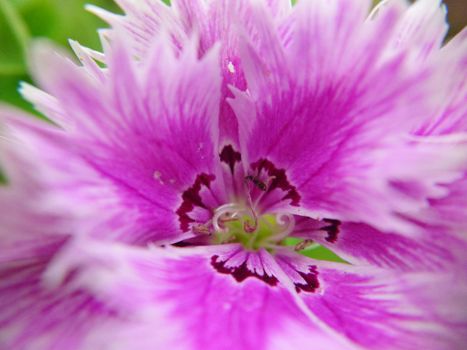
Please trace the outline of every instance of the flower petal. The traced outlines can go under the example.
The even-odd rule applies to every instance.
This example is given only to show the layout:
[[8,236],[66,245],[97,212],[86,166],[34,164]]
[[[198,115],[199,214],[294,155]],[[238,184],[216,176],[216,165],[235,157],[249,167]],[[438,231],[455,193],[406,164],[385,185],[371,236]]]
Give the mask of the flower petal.
[[[183,203],[182,194],[195,184],[197,177],[204,174],[216,177],[218,129],[218,111],[220,84],[217,50],[213,49],[200,60],[196,59],[196,47],[188,45],[180,56],[175,57],[169,44],[163,38],[153,47],[153,60],[145,64],[133,62],[120,41],[114,40],[107,53],[108,69],[102,72],[104,80],[94,78],[88,74],[88,68],[76,66],[67,60],[50,52],[48,47],[40,46],[35,49],[36,75],[43,86],[55,97],[54,105],[41,110],[58,110],[65,121],[65,131],[50,131],[60,135],[61,144],[52,143],[46,139],[34,137],[35,128],[28,130],[32,135],[23,136],[23,141],[31,144],[32,148],[47,147],[51,155],[41,156],[42,160],[62,176],[67,175],[69,181],[75,183],[75,190],[79,192],[79,185],[86,186],[88,182],[98,181],[106,191],[113,192],[115,202],[110,210],[104,206],[103,211],[111,219],[105,220],[110,227],[125,231],[126,241],[142,241],[172,238],[181,235],[180,219],[175,213]],[[62,159],[73,159],[72,165],[77,165],[81,170],[63,169]],[[218,206],[217,199],[213,199],[212,207]],[[41,103],[47,103],[47,99],[41,98]],[[64,191],[63,198],[70,194]]]
[[[238,144],[238,124],[231,107],[224,99],[232,96],[228,84],[243,90],[247,89],[243,72],[242,63],[239,57],[239,42],[242,38],[243,31],[247,32],[253,27],[251,9],[256,4],[248,0],[231,1],[225,0],[206,1],[202,0],[180,0],[172,1],[170,8],[164,4],[148,0],[139,1],[137,4],[127,0],[118,0],[126,16],[117,16],[91,6],[90,10],[105,20],[112,26],[113,35],[127,35],[129,47],[133,49],[131,54],[144,61],[152,58],[148,49],[162,32],[169,32],[173,44],[177,50],[182,50],[186,43],[186,38],[195,35],[199,38],[199,53],[201,57],[219,42],[221,46],[220,62],[223,77],[222,92],[222,98],[220,104],[219,124],[220,128],[220,143],[229,143]],[[265,13],[271,14],[279,21],[287,16],[291,11],[291,2],[286,0],[259,0]]]
[[[145,320],[150,318],[153,323],[158,319],[160,324],[164,324],[158,310],[147,310],[143,312],[114,294],[115,289],[124,292],[121,288],[115,288],[108,269],[112,261],[92,260],[85,256],[79,256],[80,266],[74,265],[76,269],[57,276],[61,271],[63,255],[75,254],[68,248],[49,247],[48,249],[40,242],[35,241],[37,251],[24,254],[21,258],[2,262],[0,269],[0,306],[2,310],[0,317],[0,347],[7,349],[35,349],[39,350],[58,349],[102,349],[106,348],[119,349],[148,349],[167,346],[174,349],[184,349],[173,340],[173,327],[166,324],[163,329],[149,329]],[[138,344],[138,337],[150,338],[150,342]],[[117,266],[112,265],[111,274],[120,276]]]
[[323,228],[323,224],[319,225],[315,219],[303,218],[296,224],[294,236],[309,239],[326,247],[350,263],[357,265],[372,265],[400,271],[453,271],[466,263],[464,251],[467,247],[467,240],[458,237],[446,227],[424,225],[422,234],[413,237],[409,237],[395,233],[382,232],[366,224],[344,222],[340,224],[332,238]]
[[[410,5],[403,1],[397,1],[399,6],[405,10],[403,15],[396,28],[392,41],[392,45],[395,50],[408,50],[413,52],[412,55],[414,60],[424,60],[441,48],[449,27],[446,18],[447,11],[446,7],[441,0],[419,0]],[[388,4],[393,5],[394,1],[382,1],[373,13],[380,16],[385,11]]]
[[414,134],[424,136],[442,135],[453,134],[467,131],[467,112],[465,108],[465,104],[467,100],[467,64],[465,56],[467,49],[467,28],[458,34],[453,38],[440,50],[431,58],[430,63],[438,67],[438,106],[434,108],[430,118],[422,123],[414,132]]
[[[313,313],[322,321],[366,349],[461,349],[467,338],[465,330],[467,319],[464,311],[467,292],[467,281],[464,274],[448,273],[402,273],[368,267],[359,267],[342,264],[319,262],[294,254],[286,253],[278,256],[279,263],[285,269],[307,272],[311,264],[317,266],[317,272],[320,288],[316,293],[299,292],[299,296]],[[458,281],[455,288],[451,288],[453,281]]]
[[[40,252],[36,247],[38,240],[47,250],[64,242],[70,234],[75,222],[75,218],[69,206],[57,205],[52,188],[48,187],[47,172],[41,165],[36,163],[34,152],[30,152],[22,143],[17,141],[2,122],[0,126],[0,163],[2,171],[6,179],[6,183],[0,185],[0,261],[8,261],[9,259],[20,258],[28,252]],[[0,115],[7,111],[4,106],[0,106]],[[10,109],[11,114],[19,111]]]
[[[145,198],[106,177],[78,155],[62,130],[26,115],[18,110],[1,108],[0,115],[8,120],[5,145],[17,156],[5,162],[7,176],[11,170],[16,169],[11,175],[12,186],[5,189],[1,199],[8,202],[2,218],[6,236],[20,238],[30,232],[80,235],[85,234],[140,244],[148,241],[172,239],[178,232],[178,219],[162,208],[156,207],[162,215],[154,215],[154,205]],[[37,196],[29,189],[34,183],[38,185]],[[10,190],[15,197],[11,199]],[[47,226],[46,232],[42,231]]]
[[173,333],[168,329],[165,339],[158,339],[152,334],[144,334],[145,337],[128,338],[129,331],[108,338],[106,342],[117,349],[138,348],[144,349],[156,346],[167,349],[174,340],[182,349],[286,349],[293,345],[322,346],[328,349],[356,350],[354,346],[318,328],[300,309],[287,289],[273,281],[272,269],[276,268],[268,252],[253,253],[243,251],[238,245],[200,248],[155,248],[150,250],[119,245],[84,241],[71,246],[56,260],[45,276],[47,282],[55,285],[67,280],[69,273],[78,269],[77,286],[102,297],[111,305],[115,305],[124,310],[128,309],[137,314],[142,310],[162,310],[163,318],[149,317],[142,319],[144,323],[143,329],[157,329],[163,331],[169,326],[179,331]]
[[[373,20],[366,20],[368,2],[330,1],[301,2],[295,7],[294,20],[289,23],[292,35],[284,41],[269,17],[256,14],[257,30],[264,46],[255,43],[244,48],[242,60],[248,83],[248,91],[241,101],[233,100],[232,105],[239,119],[240,141],[246,157],[251,164],[265,157],[279,168],[284,169],[291,185],[295,187],[302,198],[299,208],[281,208],[297,214],[366,222],[382,230],[397,230],[408,233],[411,229],[394,213],[398,210],[405,211],[420,207],[421,201],[412,201],[393,190],[389,184],[394,181],[421,179],[422,197],[433,196],[438,183],[452,181],[465,166],[465,145],[454,142],[441,149],[424,142],[417,143],[407,139],[407,134],[431,113],[433,92],[433,69],[411,63],[403,53],[388,55],[393,27],[397,24],[401,16],[401,9],[395,5]],[[425,157],[435,160],[427,172]],[[255,114],[244,104],[256,106]],[[267,210],[281,210],[273,207]]]
[[[170,325],[179,331],[169,335],[167,342],[176,337],[184,349],[219,348],[270,349],[283,348],[300,340],[306,346],[315,346],[333,349],[417,349],[461,349],[467,335],[464,331],[467,321],[462,311],[465,306],[466,282],[464,274],[402,273],[373,268],[315,261],[285,250],[279,251],[275,258],[265,251],[248,252],[236,245],[226,245],[218,247],[145,249],[81,241],[59,257],[46,275],[46,281],[53,284],[65,280],[70,272],[77,269],[81,272],[76,284],[95,295],[105,296],[108,304],[130,309],[138,314],[139,310],[162,310],[161,318],[144,318],[145,328],[162,329],[167,325],[160,320],[171,319]],[[129,345],[149,344],[153,337],[132,339]],[[457,288],[452,289],[451,284],[456,278],[458,282]],[[299,338],[288,340],[293,334]]]

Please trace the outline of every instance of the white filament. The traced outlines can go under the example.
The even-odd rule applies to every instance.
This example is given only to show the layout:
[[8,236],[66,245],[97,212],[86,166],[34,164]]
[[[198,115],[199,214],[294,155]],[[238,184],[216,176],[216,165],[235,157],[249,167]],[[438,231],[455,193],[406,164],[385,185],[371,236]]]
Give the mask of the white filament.
[[275,241],[280,241],[285,238],[289,236],[293,231],[295,227],[295,220],[293,215],[292,214],[284,213],[278,213],[280,214],[276,214],[276,220],[279,225],[283,227],[283,230],[281,231],[277,234],[271,237]]
[[242,210],[240,206],[234,203],[229,203],[219,207],[216,209],[212,219],[214,228],[218,232],[226,233],[227,229],[226,228],[219,225],[223,222],[222,217],[226,215],[230,217],[236,217],[241,210]]

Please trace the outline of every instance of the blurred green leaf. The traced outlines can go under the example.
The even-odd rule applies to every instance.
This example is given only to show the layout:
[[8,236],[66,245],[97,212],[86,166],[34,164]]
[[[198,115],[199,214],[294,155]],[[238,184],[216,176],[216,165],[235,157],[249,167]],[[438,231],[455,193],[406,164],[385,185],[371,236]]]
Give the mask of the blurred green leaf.
[[84,45],[100,50],[100,45],[97,32],[97,28],[102,28],[107,26],[104,22],[84,9],[85,3],[91,3],[111,11],[119,12],[118,7],[110,0],[0,0],[0,100],[28,110],[33,111],[29,103],[23,100],[18,91],[19,81],[30,81],[27,65],[27,50],[33,37],[46,37],[69,49],[68,38],[75,39]]
[[29,33],[26,25],[15,7],[9,0],[0,0],[0,41],[2,45],[0,49],[0,75],[18,75],[26,73],[25,56],[26,51],[29,41]]
[[15,0],[19,12],[28,26],[31,33],[34,37],[47,37],[68,48],[68,39],[71,38],[78,41],[84,45],[98,50],[100,46],[96,29],[107,26],[104,22],[84,9],[85,4],[90,3],[114,12],[119,12],[118,8],[111,0],[73,0],[69,1],[57,0]]
[[26,101],[22,97],[18,91],[20,81],[30,81],[30,79],[26,74],[19,75],[5,76],[0,75],[0,101],[4,101],[6,102],[27,110],[33,112],[32,106]]

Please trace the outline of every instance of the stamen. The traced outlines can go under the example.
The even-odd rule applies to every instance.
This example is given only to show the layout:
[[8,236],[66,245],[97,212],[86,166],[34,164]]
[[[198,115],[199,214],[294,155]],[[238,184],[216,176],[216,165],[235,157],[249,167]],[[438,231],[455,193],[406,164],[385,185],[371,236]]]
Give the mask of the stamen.
[[230,203],[223,205],[215,210],[212,221],[215,231],[223,233],[227,233],[228,231],[223,224],[224,223],[232,220],[237,218],[239,213],[242,209],[237,204],[233,203]]
[[284,213],[278,213],[280,214],[276,214],[276,219],[278,224],[282,226],[283,226],[283,230],[278,234],[273,236],[272,238],[276,241],[280,241],[287,237],[293,232],[295,225],[295,220],[293,215],[292,214]]
[[193,229],[192,227],[193,233],[194,233],[198,235],[210,235],[213,233],[211,229],[211,221],[206,222],[208,223],[202,224],[197,224],[193,225]]
[[252,233],[256,231],[258,226],[258,220],[254,205],[252,199],[249,187],[249,182],[247,181],[249,177],[248,175],[245,179],[245,186],[248,187],[247,191],[248,204],[248,208],[253,219],[253,224],[247,219],[244,220],[243,225],[245,232]]
[[212,220],[202,225],[194,226],[198,233],[207,233],[214,236],[214,241],[217,244],[223,244],[233,242],[237,242],[241,243],[248,249],[256,250],[262,247],[265,248],[275,249],[283,245],[283,240],[293,232],[295,225],[295,219],[292,214],[284,213],[280,213],[273,215],[260,215],[250,206],[245,204],[241,205],[234,203],[228,203],[216,209],[213,216]]
[[245,232],[250,233],[252,233],[256,231],[258,227],[258,219],[256,214],[254,210],[250,207],[250,209],[251,215],[253,219],[253,223],[252,224],[248,217],[244,219],[243,225]]
[[314,243],[314,241],[309,239],[306,239],[301,242],[297,243],[294,247],[294,250],[298,252],[307,249],[314,249],[320,246],[319,245],[319,244]]
[[267,191],[267,185],[255,176],[251,175],[249,175],[245,177],[245,182],[250,182],[254,184],[257,188],[264,192]]

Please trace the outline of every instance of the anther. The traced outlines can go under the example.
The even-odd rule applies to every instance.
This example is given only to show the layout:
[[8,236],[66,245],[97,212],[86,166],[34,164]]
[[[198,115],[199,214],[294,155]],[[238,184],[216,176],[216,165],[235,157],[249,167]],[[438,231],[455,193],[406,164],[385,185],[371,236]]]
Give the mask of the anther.
[[202,235],[211,235],[212,233],[212,229],[211,231],[210,225],[206,224],[195,224],[197,225],[193,225],[193,231],[195,234]]
[[251,182],[259,189],[264,192],[267,191],[268,186],[265,183],[258,179],[258,177],[251,175],[247,175],[245,178],[245,182],[251,181],[249,182]]
[[256,231],[257,229],[257,223],[256,219],[253,223],[253,225],[249,220],[245,220],[244,224],[243,225],[244,231],[248,233],[252,233]]

